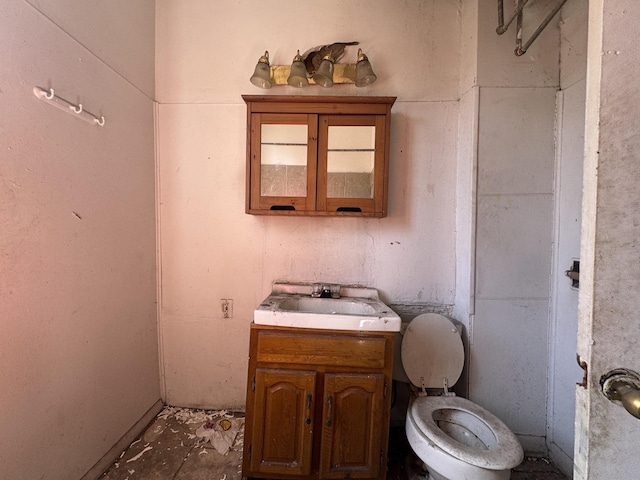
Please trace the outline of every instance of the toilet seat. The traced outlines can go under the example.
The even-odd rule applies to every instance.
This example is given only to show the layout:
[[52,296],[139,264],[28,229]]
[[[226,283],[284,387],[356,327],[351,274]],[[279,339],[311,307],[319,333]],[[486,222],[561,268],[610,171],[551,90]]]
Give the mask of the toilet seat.
[[[434,444],[449,455],[471,465],[490,470],[500,470],[509,469],[521,462],[524,456],[522,448],[515,435],[502,421],[485,409],[462,397],[440,397],[432,396],[416,398],[410,407],[408,414],[408,419],[422,436],[424,441],[430,444]],[[473,448],[459,442],[442,430],[438,425],[433,417],[438,415],[438,410],[455,411],[468,419],[460,424],[479,436],[485,437],[488,449]],[[486,438],[487,432],[491,432],[490,438]]]
[[409,379],[414,386],[421,388],[442,388],[445,377],[449,388],[453,386],[460,377],[464,364],[464,349],[460,333],[450,319],[440,314],[430,313],[416,316],[407,327],[402,340],[401,351],[402,364]]

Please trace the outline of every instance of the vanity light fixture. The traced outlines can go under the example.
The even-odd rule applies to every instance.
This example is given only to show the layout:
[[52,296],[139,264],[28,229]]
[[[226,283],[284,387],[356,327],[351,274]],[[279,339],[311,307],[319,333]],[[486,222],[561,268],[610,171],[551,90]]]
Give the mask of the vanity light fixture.
[[378,79],[372,68],[367,56],[362,52],[362,49],[358,49],[358,55],[356,67],[356,76],[355,83],[356,87],[363,87],[369,85],[373,83]]
[[300,88],[313,84],[328,88],[336,84],[353,84],[357,87],[364,87],[370,85],[376,81],[377,77],[372,68],[368,58],[363,52],[359,48],[356,64],[338,63],[329,55],[324,56],[317,70],[310,76],[299,50],[293,59],[292,65],[270,65],[268,50],[259,58],[253,74],[250,79],[251,83],[258,87],[267,89],[274,85],[287,85]]
[[319,67],[313,76],[314,83],[321,85],[323,87],[332,87],[334,83],[333,79],[334,69],[334,62],[330,55],[328,55],[323,58]]
[[264,55],[260,57],[256,66],[253,74],[250,79],[251,83],[261,88],[267,89],[272,87],[270,72],[269,55],[268,51],[265,51]]
[[307,76],[307,72],[306,67],[300,55],[300,51],[298,50],[296,55],[293,60],[290,69],[290,73],[287,79],[288,85],[299,88],[308,86],[309,84]]

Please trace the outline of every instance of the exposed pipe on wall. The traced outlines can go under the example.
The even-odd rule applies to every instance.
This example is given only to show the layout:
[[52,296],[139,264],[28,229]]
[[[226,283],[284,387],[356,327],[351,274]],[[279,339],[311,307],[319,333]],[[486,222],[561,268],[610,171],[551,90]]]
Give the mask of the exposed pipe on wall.
[[503,0],[498,0],[498,18],[499,23],[496,29],[497,34],[501,35],[506,32],[508,28],[515,18],[521,14],[524,8],[528,2],[528,0],[519,0],[516,8],[505,25],[504,20],[504,9]]
[[516,45],[515,55],[520,56],[524,54],[535,40],[560,10],[567,0],[559,0],[552,10],[542,22],[523,46],[522,40],[523,20],[523,11],[529,0],[517,0],[516,8],[506,23],[504,20],[504,4],[503,0],[497,0],[498,8],[498,26],[496,29],[497,34],[500,35],[506,32],[508,28],[515,18],[517,18]]

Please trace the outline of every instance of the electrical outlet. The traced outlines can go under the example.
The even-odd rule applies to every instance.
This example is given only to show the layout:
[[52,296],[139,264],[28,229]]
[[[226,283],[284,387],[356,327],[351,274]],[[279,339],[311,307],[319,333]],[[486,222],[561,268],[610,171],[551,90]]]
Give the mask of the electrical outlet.
[[233,318],[233,300],[231,299],[221,299],[221,309],[222,317],[225,318]]

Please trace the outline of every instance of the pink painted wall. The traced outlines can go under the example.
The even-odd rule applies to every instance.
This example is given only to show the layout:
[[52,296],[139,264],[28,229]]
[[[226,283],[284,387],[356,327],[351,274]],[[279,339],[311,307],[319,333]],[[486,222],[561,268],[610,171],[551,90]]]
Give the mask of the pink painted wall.
[[[324,281],[375,286],[387,302],[434,304],[447,309],[454,303],[454,270],[455,173],[460,29],[456,1],[333,1],[319,3],[283,1],[217,3],[201,1],[157,3],[156,88],[159,104],[159,186],[162,284],[160,324],[162,335],[165,399],[174,405],[244,407],[249,327],[254,309],[269,292],[273,280]],[[271,88],[269,94],[397,95],[392,117],[389,217],[383,219],[258,217],[244,214],[246,109],[240,94],[265,94],[248,81],[258,58],[268,48],[273,63],[289,63],[296,51],[336,40],[359,40],[380,79],[369,89],[343,85],[325,91],[315,86],[301,92],[290,87]],[[220,298],[234,299],[234,318],[222,319]],[[347,52],[345,60],[355,61],[356,49]]]
[[[2,478],[78,479],[89,470],[159,398],[156,314],[153,94],[154,1],[65,2],[5,0],[0,9],[0,179],[0,449],[2,453]],[[57,94],[107,118],[105,127],[92,126],[37,99],[31,91],[36,86],[53,87]]]

